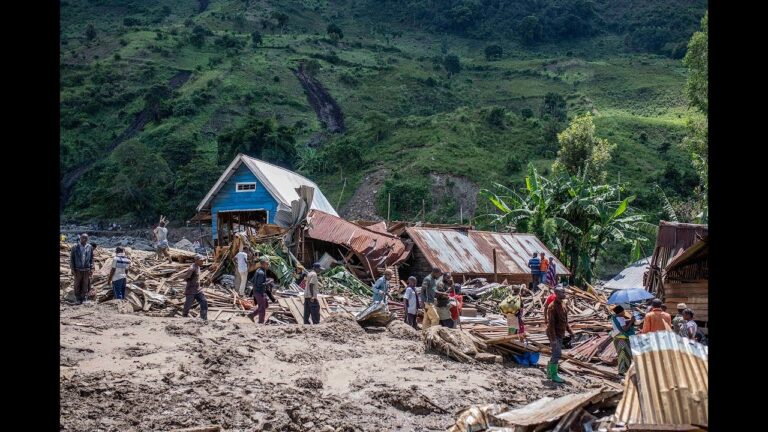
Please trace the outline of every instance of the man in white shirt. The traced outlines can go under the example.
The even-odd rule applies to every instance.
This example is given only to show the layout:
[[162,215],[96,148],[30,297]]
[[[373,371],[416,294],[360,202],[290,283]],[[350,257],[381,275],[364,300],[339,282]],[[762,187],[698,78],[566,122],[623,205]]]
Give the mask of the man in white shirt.
[[235,286],[240,296],[245,296],[245,289],[247,281],[248,269],[248,257],[246,251],[245,253],[242,248],[235,256],[233,260],[236,264],[235,279]]
[[131,262],[125,255],[122,247],[118,246],[115,250],[116,254],[113,260],[107,283],[112,285],[115,299],[124,299],[128,272]]
[[407,287],[403,297],[405,301],[406,311],[405,322],[410,325],[415,329],[418,330],[418,326],[416,318],[417,310],[419,305],[418,296],[416,292],[417,279],[413,276],[408,277]]
[[303,324],[310,324],[310,316],[311,316],[313,324],[319,324],[320,320],[320,307],[318,301],[318,294],[319,288],[318,277],[318,273],[324,270],[320,263],[314,263],[312,271],[309,272],[306,278],[306,282],[304,294],[304,303]]
[[153,231],[157,244],[157,258],[160,259],[164,255],[168,260],[170,264],[172,261],[169,251],[169,244],[167,238],[168,229],[164,227],[166,225],[165,221],[161,221],[158,227]]

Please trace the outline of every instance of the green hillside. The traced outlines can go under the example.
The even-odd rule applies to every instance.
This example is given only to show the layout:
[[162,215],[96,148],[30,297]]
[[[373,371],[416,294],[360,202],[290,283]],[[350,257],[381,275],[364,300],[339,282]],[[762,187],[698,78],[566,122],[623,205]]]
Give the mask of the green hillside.
[[[567,126],[567,119],[588,110],[594,113],[598,135],[618,145],[609,168],[611,181],[621,180],[640,198],[634,203],[653,214],[661,208],[653,184],[658,182],[670,197],[688,198],[698,181],[687,156],[680,147],[687,110],[683,89],[687,73],[680,59],[707,6],[705,1],[482,1],[347,1],[277,0],[273,1],[69,0],[61,2],[61,155],[63,217],[76,219],[147,220],[166,213],[176,220],[186,220],[234,154],[243,152],[296,170],[316,181],[334,205],[344,208],[367,175],[377,174],[384,179],[377,200],[379,215],[387,215],[383,192],[392,193],[393,218],[416,218],[424,199],[428,220],[448,222],[467,218],[466,210],[448,194],[433,201],[433,174],[450,174],[452,179],[483,188],[494,182],[512,185],[521,180],[529,160],[546,173],[557,152],[556,133]],[[296,74],[300,66],[324,87],[343,113],[344,133],[329,133],[316,115]],[[460,70],[450,73],[452,55],[458,58]]]

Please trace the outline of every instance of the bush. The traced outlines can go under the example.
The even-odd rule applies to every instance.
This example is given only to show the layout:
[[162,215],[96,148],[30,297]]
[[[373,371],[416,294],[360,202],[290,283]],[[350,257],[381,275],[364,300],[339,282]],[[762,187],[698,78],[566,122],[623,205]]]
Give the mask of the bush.
[[511,155],[505,160],[504,165],[504,171],[506,175],[513,175],[519,172],[522,168],[523,164],[519,156],[515,155]]
[[421,210],[421,204],[423,199],[425,203],[425,211],[431,210],[432,201],[431,196],[431,186],[428,181],[428,176],[418,180],[414,179],[405,179],[397,174],[387,179],[377,195],[376,200],[378,210],[380,215],[386,215],[389,197],[391,196],[390,216],[392,220],[402,220],[417,215]]
[[523,119],[527,119],[533,117],[533,111],[529,108],[525,108],[521,109],[521,116]]
[[497,45],[490,45],[485,48],[485,56],[488,61],[496,60],[501,58],[503,54],[503,50],[501,46]]
[[138,26],[142,24],[140,20],[138,18],[132,17],[125,17],[123,20],[123,25],[127,27]]
[[87,40],[90,41],[96,38],[97,34],[93,24],[88,24],[87,29],[86,27],[85,35]]
[[499,128],[505,128],[505,109],[502,107],[493,107],[490,111],[486,116],[486,121],[492,126]]
[[354,87],[358,85],[359,84],[359,80],[353,76],[353,75],[348,72],[343,72],[340,76],[339,80],[343,83],[352,87]]

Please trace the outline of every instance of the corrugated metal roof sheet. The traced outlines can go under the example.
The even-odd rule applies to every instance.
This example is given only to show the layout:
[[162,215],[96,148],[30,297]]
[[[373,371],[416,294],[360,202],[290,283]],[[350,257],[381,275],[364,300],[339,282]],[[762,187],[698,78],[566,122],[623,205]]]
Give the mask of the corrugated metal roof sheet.
[[[518,233],[501,233],[482,231],[416,227],[408,227],[406,232],[426,257],[432,266],[448,269],[455,274],[494,274],[493,249],[497,249],[497,274],[531,274],[527,263],[533,252],[544,252],[548,258],[553,255],[534,234]],[[556,257],[557,275],[570,275],[569,271]]]
[[644,289],[643,276],[645,272],[648,268],[651,257],[647,257],[639,260],[633,263],[618,274],[604,285],[603,288],[609,290],[616,290],[631,289],[635,288]]
[[409,250],[399,237],[389,234],[373,231],[333,215],[317,210],[310,210],[307,217],[308,225],[307,234],[310,238],[342,245],[356,253],[361,259],[365,258],[370,262],[375,273],[375,267],[385,265],[389,266],[400,262],[407,258]]
[[303,185],[314,188],[314,193],[311,208],[321,210],[335,216],[339,216],[316,184],[310,180],[289,170],[242,154],[238,154],[221,176],[217,182],[200,203],[197,208],[198,212],[208,205],[213,197],[235,171],[239,168],[240,164],[244,163],[277,201],[279,209],[290,211],[292,201],[299,200],[299,196],[296,189]]
[[592,402],[606,399],[619,393],[620,392],[612,390],[600,389],[584,393],[569,394],[558,398],[546,397],[540,399],[525,406],[492,416],[501,422],[503,426],[512,426],[531,427],[554,422],[572,411]]
[[708,347],[678,335],[671,331],[663,331],[631,336],[630,341],[633,360],[633,365],[626,381],[624,395],[618,406],[616,413],[619,420],[631,424],[690,424],[707,426],[708,422]]

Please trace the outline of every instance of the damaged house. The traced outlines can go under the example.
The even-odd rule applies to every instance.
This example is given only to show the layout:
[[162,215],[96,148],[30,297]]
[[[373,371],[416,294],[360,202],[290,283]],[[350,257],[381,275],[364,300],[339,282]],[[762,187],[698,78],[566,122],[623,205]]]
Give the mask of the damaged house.
[[[227,244],[231,240],[233,233],[247,229],[257,230],[264,224],[274,224],[285,228],[295,225],[296,211],[292,209],[292,203],[301,203],[302,198],[311,203],[310,208],[319,210],[337,217],[337,213],[314,182],[289,170],[239,153],[222,174],[197,207],[197,220],[205,221],[210,220],[213,241],[216,246]],[[300,191],[306,196],[299,197]]]
[[[531,281],[531,271],[527,264],[534,252],[544,252],[548,258],[555,255],[534,235],[525,233],[508,233],[479,231],[463,228],[455,229],[439,227],[420,227],[415,226],[406,228],[403,235],[412,240],[414,244],[411,256],[406,262],[407,270],[401,268],[401,276],[406,273],[416,276],[420,280],[428,274],[434,266],[444,271],[451,271],[456,281],[468,280],[474,278],[484,278],[488,280],[501,282],[505,280],[510,284],[526,284]],[[557,276],[570,276],[570,271],[555,257]]]
[[646,289],[667,304],[668,310],[675,311],[677,303],[684,303],[694,311],[694,319],[699,325],[702,332],[706,334],[706,328],[708,320],[708,225],[660,221],[656,244],[649,268],[645,275],[644,280]]

